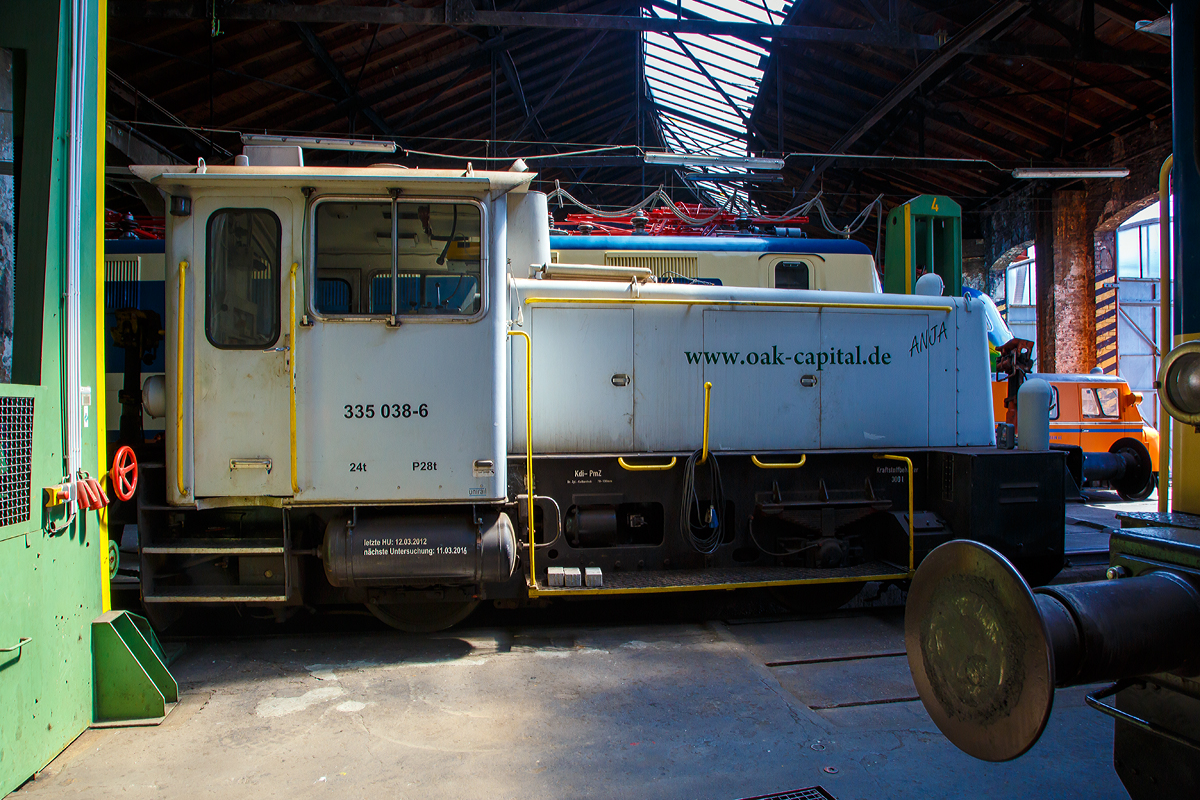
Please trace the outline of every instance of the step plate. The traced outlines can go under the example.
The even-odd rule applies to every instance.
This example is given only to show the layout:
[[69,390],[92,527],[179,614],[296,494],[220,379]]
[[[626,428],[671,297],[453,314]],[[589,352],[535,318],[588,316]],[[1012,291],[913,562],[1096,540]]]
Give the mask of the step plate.
[[795,567],[757,567],[623,572],[605,571],[603,588],[531,586],[530,596],[546,596],[572,594],[604,595],[745,588],[776,585],[791,585],[878,580],[905,580],[910,577],[907,571],[893,564],[877,561],[849,567],[829,569]]

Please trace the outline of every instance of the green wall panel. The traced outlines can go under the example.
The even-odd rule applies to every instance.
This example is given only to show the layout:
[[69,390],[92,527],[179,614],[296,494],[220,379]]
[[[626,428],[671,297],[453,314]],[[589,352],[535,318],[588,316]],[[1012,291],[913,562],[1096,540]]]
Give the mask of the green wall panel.
[[[0,797],[14,789],[39,770],[91,723],[93,711],[91,620],[102,613],[101,570],[106,554],[100,521],[94,513],[82,514],[63,533],[51,536],[46,529],[51,519],[41,509],[41,489],[64,480],[63,371],[64,337],[62,296],[66,286],[67,165],[70,129],[70,4],[0,0],[0,46],[19,54],[25,84],[19,88],[15,124],[21,139],[17,214],[16,313],[13,352],[13,384],[0,384],[0,397],[34,398],[33,454],[29,521],[0,526],[0,649],[31,639],[19,652],[0,652]],[[101,68],[97,35],[101,2],[89,1],[89,44],[81,59],[88,69],[88,85],[83,106],[85,129],[81,258],[81,382],[92,387],[94,397],[103,397],[102,373],[96,370],[96,208],[97,74]],[[98,474],[98,431],[102,424],[93,405],[84,437],[83,465],[94,475]]]

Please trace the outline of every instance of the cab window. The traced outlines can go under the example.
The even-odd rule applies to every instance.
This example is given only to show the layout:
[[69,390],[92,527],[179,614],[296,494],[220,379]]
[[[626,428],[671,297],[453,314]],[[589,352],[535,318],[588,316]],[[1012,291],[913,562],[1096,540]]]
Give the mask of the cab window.
[[775,288],[784,289],[810,289],[809,265],[804,262],[781,262],[775,265],[774,274]]
[[1118,389],[1114,388],[1100,388],[1096,390],[1101,412],[1101,416],[1116,418],[1120,416],[1119,399]]
[[[345,315],[377,317],[420,315],[474,316],[482,309],[482,219],[479,207],[466,203],[410,203],[386,200],[331,200],[319,201],[314,214],[316,278],[318,289],[314,297],[317,312],[330,316]],[[321,291],[321,286],[336,280],[345,286],[337,292]]]
[[1049,420],[1057,420],[1059,417],[1059,394],[1057,386],[1051,386],[1051,392],[1052,392],[1049,410]]
[[1081,395],[1081,412],[1083,417],[1094,418],[1119,418],[1119,399],[1118,390],[1114,388],[1102,388],[1098,389],[1084,388]]
[[206,335],[214,346],[223,349],[259,349],[271,346],[278,340],[280,325],[280,298],[281,228],[278,216],[266,209],[226,208],[214,212],[208,220],[206,272]]

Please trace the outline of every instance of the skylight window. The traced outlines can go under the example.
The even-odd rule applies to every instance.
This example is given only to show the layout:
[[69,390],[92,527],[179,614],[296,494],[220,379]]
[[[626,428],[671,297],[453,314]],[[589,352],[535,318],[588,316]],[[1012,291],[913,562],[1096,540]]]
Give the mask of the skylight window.
[[[680,153],[735,156],[747,156],[747,125],[763,74],[759,66],[767,50],[733,37],[647,32],[644,36],[645,77],[655,116],[668,151]],[[651,2],[647,13],[665,19],[704,17],[719,21],[782,24],[790,0],[763,0],[757,3],[744,0],[729,0],[720,6],[701,0],[684,0],[680,3]],[[699,194],[711,205],[722,207],[732,203],[734,211],[753,212],[743,183],[694,183]],[[738,171],[712,168],[713,173]]]

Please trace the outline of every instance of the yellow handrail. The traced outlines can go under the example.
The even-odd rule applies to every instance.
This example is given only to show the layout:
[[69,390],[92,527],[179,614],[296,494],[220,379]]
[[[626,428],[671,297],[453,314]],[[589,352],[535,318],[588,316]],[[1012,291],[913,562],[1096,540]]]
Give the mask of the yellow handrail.
[[907,466],[908,500],[909,559],[908,568],[911,574],[914,568],[914,550],[915,546],[914,523],[913,517],[915,512],[914,503],[913,466],[911,459],[903,456],[884,454],[875,454],[874,459],[891,460],[904,462]]
[[290,455],[291,483],[293,494],[299,494],[297,459],[297,425],[295,367],[297,350],[296,335],[296,278],[299,265],[295,261],[290,268],[290,334],[289,339],[290,351],[287,355],[289,359],[289,395],[290,417]]
[[[1173,155],[1168,155],[1160,170],[1159,183],[1160,224],[1160,361],[1173,346],[1171,304],[1171,281],[1172,275],[1170,205],[1170,174],[1173,164]],[[1160,400],[1159,429],[1158,512],[1165,513],[1170,512],[1169,495],[1169,481],[1171,417]]]
[[703,300],[699,299],[630,297],[624,298],[567,298],[531,297],[524,300],[524,304],[618,304],[728,306],[803,308],[882,309],[914,311],[938,311],[949,313],[954,309],[954,305],[929,305],[907,304],[826,302],[814,301],[757,301],[735,300]]
[[184,439],[184,379],[186,298],[186,273],[189,265],[185,259],[179,262],[178,285],[177,328],[176,392],[176,449],[177,487],[181,497],[188,497],[188,492],[184,482],[184,459],[183,455]]
[[706,463],[708,456],[710,399],[712,383],[707,381],[704,385],[705,394],[704,399],[703,430],[702,445],[702,456],[698,463],[702,464]]
[[618,457],[618,463],[624,469],[630,471],[666,471],[671,469],[677,464],[677,457],[672,457],[668,463],[655,465],[655,464],[644,465],[642,464],[631,464],[625,461],[623,457]]
[[799,462],[791,463],[765,463],[759,460],[758,455],[752,455],[751,460],[754,465],[762,469],[797,469],[803,466],[806,461],[806,454],[802,454]]
[[532,444],[532,409],[531,405],[532,389],[532,343],[530,335],[523,331],[509,331],[508,336],[519,336],[525,339],[526,362],[526,483],[529,543],[529,585],[536,590],[534,524],[534,498]]

